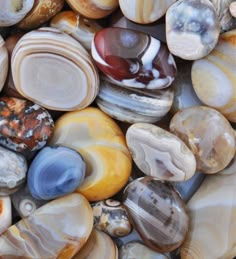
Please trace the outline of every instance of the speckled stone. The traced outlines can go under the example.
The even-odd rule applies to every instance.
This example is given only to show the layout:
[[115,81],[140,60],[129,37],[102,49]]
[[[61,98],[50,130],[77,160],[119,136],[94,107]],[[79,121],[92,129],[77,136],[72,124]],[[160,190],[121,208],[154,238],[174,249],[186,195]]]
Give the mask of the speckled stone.
[[172,251],[180,246],[184,240],[188,230],[189,219],[186,206],[178,194],[173,188],[172,186],[167,183],[162,182],[152,177],[149,176],[140,178],[128,184],[123,194],[123,202],[127,209],[130,217],[135,228],[138,232],[147,246],[155,251],[163,253]]

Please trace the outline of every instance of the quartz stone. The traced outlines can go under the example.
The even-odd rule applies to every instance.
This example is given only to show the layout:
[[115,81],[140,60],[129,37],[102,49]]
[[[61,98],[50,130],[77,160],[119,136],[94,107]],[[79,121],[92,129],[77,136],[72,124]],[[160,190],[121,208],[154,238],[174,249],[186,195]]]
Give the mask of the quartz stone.
[[84,179],[86,167],[84,162],[80,154],[76,151],[70,148],[61,146],[50,146],[42,149],[36,156],[33,160],[29,168],[27,182],[30,192],[34,198],[38,199],[47,200],[54,199],[65,195],[71,193],[77,189],[82,183]]
[[12,223],[12,213],[11,200],[9,196],[4,196],[6,197],[0,197],[0,235],[10,227]]
[[48,21],[55,15],[59,12],[60,12],[64,5],[64,0],[33,0],[34,4],[32,9],[20,23],[17,24],[18,28],[26,30],[33,29],[38,27]]
[[106,259],[118,259],[118,250],[113,240],[106,234],[98,230],[94,229],[91,234],[88,240],[84,246],[73,258],[74,259],[99,259],[97,258]]
[[5,41],[3,39],[1,35],[0,36],[0,68],[1,66],[0,75],[0,91],[1,91],[3,87],[7,77],[8,69],[8,54],[7,49],[5,45]]
[[131,232],[132,228],[128,218],[126,209],[124,207],[119,201],[111,199],[106,200],[95,203],[92,207],[93,209],[94,223],[94,227],[97,229],[101,230],[106,233],[113,237],[120,237],[128,235]]
[[17,153],[16,153],[5,148],[0,146],[0,196],[3,196],[11,194],[17,191],[23,183],[25,180],[26,175],[27,171],[27,163],[25,159],[21,154]]
[[118,85],[137,88],[158,89],[168,87],[174,80],[176,73],[176,65],[173,57],[168,51],[167,47],[158,40],[144,33],[126,29],[113,27],[104,29],[96,33],[92,44],[91,53],[99,69],[113,82]]
[[135,228],[141,236],[145,244],[150,248],[158,252],[163,253],[172,251],[180,246],[184,240],[188,230],[189,219],[186,206],[178,194],[170,184],[160,181],[157,179],[147,175],[146,177],[140,178],[128,184],[123,194],[123,202],[126,207]]
[[151,124],[143,123],[137,123],[129,127],[126,134],[126,140],[134,161],[140,170],[147,175],[150,175],[156,177],[161,180],[170,181],[183,181],[187,180],[193,176],[196,170],[196,163],[195,158],[193,154],[182,140],[165,130],[157,126]]
[[146,24],[151,23],[159,19],[164,15],[167,10],[176,0],[147,0],[149,1],[141,0],[128,0],[130,1],[124,0],[119,0],[119,5],[125,17],[126,17],[134,22],[142,24]]
[[111,197],[124,187],[127,182],[131,172],[132,161],[126,144],[124,135],[116,123],[108,116],[97,108],[90,107],[80,111],[70,112],[67,113],[62,116],[56,121],[54,133],[49,144],[57,144],[67,146],[79,151],[86,163],[86,172],[85,179],[77,191],[81,193],[90,201],[97,201],[109,198]]
[[91,50],[91,43],[94,37],[95,33],[102,29],[102,28],[98,23],[93,20],[85,18],[80,15],[77,14],[72,11],[63,11],[58,14],[51,20],[50,25],[50,26],[58,29],[64,32],[72,37],[82,44],[87,50]]
[[60,259],[71,258],[79,251],[86,242],[92,230],[93,221],[92,210],[88,201],[81,194],[71,194],[55,200],[54,200],[38,209],[31,215],[12,226],[0,236],[0,253],[2,259],[15,258],[33,259],[38,258],[43,258],[52,259],[56,258]]
[[236,238],[235,234],[236,230],[236,224],[235,220],[236,216],[236,197],[235,192],[236,178],[236,174],[228,175],[220,175],[216,174],[207,176],[200,188],[191,199],[188,204],[191,218],[189,231],[181,248],[181,259],[218,258],[231,259],[236,257]]
[[18,92],[26,98],[48,109],[65,111],[70,110],[82,109],[91,104],[97,95],[99,83],[99,77],[96,69],[89,54],[78,41],[54,28],[46,28],[48,27],[26,33],[19,41],[13,51],[11,60],[13,81]]
[[130,123],[143,122],[153,123],[159,121],[162,117],[166,115],[170,109],[173,101],[173,89],[169,87],[164,89],[149,91],[145,89],[129,88],[121,87],[107,81],[101,80],[99,92],[97,97],[96,102],[100,109],[102,110],[110,116],[118,120]]
[[192,80],[195,92],[201,100],[204,103],[208,106],[210,106],[220,111],[229,120],[236,123],[236,107],[235,103],[236,87],[236,76],[234,72],[236,68],[236,29],[228,32],[221,34],[219,41],[216,47],[209,55],[204,58],[194,62],[192,68]]
[[197,169],[202,172],[208,174],[214,174],[225,168],[231,161],[235,153],[235,134],[233,129],[224,116],[217,111],[211,108],[202,106],[197,106],[195,107],[187,108],[175,114],[170,123],[170,131],[184,141],[192,151],[195,156],[197,163]]
[[74,11],[81,14],[82,16],[93,19],[97,19],[102,18],[109,15],[111,13],[118,7],[118,0],[70,0],[66,0],[67,2]]
[[213,50],[217,43],[220,31],[220,27],[219,22],[216,11],[212,3],[208,0],[179,0],[169,8],[166,14],[166,30],[167,44],[169,49],[171,53],[183,59],[191,60],[195,60],[201,58],[205,56]]
[[34,0],[1,0],[0,17],[0,27],[5,27],[13,25],[17,23],[23,19],[32,8],[34,3]]
[[54,127],[54,123],[49,113],[43,108],[38,105],[31,102],[15,98],[5,97],[0,97],[0,144],[14,151],[21,152],[25,154],[41,149],[47,142],[52,133]]

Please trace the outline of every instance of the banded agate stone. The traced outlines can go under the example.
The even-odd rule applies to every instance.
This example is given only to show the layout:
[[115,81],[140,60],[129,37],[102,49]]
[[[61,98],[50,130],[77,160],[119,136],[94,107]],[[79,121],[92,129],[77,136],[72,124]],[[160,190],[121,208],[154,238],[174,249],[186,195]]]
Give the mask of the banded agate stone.
[[137,88],[158,89],[168,87],[174,80],[176,73],[176,65],[173,57],[169,52],[166,46],[156,39],[147,35],[144,33],[122,28],[117,28],[113,27],[104,29],[96,33],[92,44],[91,53],[98,67],[112,82],[118,85]]

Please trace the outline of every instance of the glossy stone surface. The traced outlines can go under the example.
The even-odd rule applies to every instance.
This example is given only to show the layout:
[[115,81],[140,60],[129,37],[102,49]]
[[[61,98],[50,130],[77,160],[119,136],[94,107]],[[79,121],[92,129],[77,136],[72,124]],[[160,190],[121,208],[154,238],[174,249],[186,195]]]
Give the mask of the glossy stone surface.
[[137,88],[158,89],[168,87],[174,80],[176,73],[176,66],[173,57],[169,52],[166,46],[156,39],[147,35],[147,34],[131,30],[120,28],[106,28],[96,33],[94,40],[92,43],[91,53],[99,69],[113,82],[118,85]]
[[131,232],[132,228],[128,218],[126,209],[124,207],[119,201],[111,199],[106,199],[108,200],[101,201],[96,203],[92,205],[93,210],[94,222],[94,227],[108,234],[113,237],[120,237],[128,235]]
[[93,20],[82,17],[84,16],[79,15],[72,11],[64,11],[54,16],[50,23],[50,26],[58,29],[64,32],[72,37],[82,44],[87,50],[91,50],[91,43],[93,39],[96,32],[102,29],[102,28],[98,23]]
[[216,174],[216,175],[207,176],[200,188],[195,194],[188,204],[191,217],[190,228],[185,241],[181,248],[181,258],[186,259],[193,258],[191,259],[208,258],[221,258],[230,259],[236,257],[236,236],[235,238],[236,224],[235,220],[236,214],[236,198],[235,194],[236,174],[230,175],[224,175],[224,176]]
[[55,15],[59,12],[60,12],[64,5],[64,0],[34,0],[34,4],[32,9],[22,21],[17,25],[20,29],[27,30],[36,28],[48,21]]
[[129,127],[126,134],[126,138],[127,144],[132,155],[134,161],[140,170],[147,175],[150,175],[156,177],[161,180],[170,181],[183,181],[187,180],[192,177],[195,172],[196,168],[196,163],[195,158],[193,154],[182,140],[165,130],[157,126],[151,124],[145,123],[136,123]]
[[208,106],[210,106],[218,110],[228,118],[231,122],[236,122],[236,107],[235,103],[236,87],[236,76],[234,72],[236,68],[236,29],[228,32],[221,34],[219,41],[216,47],[208,56],[204,58],[194,62],[192,68],[192,80],[195,92],[201,100],[204,103]]
[[11,200],[9,196],[5,196],[7,197],[0,197],[0,234],[1,234],[9,228],[7,227],[10,227],[12,223],[12,213]]
[[208,174],[214,174],[225,168],[231,161],[235,153],[235,134],[233,129],[229,123],[222,114],[212,108],[201,106],[194,107],[185,109],[175,114],[170,123],[170,131],[183,140],[192,151],[195,156],[197,163],[197,169],[202,172]]
[[113,239],[115,242],[118,248],[119,248],[130,242],[139,242],[143,243],[142,239],[135,229],[133,228],[131,233],[129,235],[122,237],[113,238]]
[[70,0],[66,0],[67,2],[74,11],[81,14],[82,16],[93,19],[99,19],[109,15],[111,13],[118,7],[118,0]]
[[110,116],[118,120],[130,123],[143,122],[153,123],[158,121],[167,114],[171,107],[173,99],[173,89],[169,87],[169,88],[162,89],[153,91],[149,91],[145,89],[127,88],[121,87],[107,81],[101,80],[99,91],[96,102],[100,109],[102,110]]
[[127,209],[135,228],[141,236],[144,242],[149,248],[162,253],[172,251],[180,246],[186,236],[188,229],[189,219],[186,206],[172,186],[153,177],[148,176],[146,177],[140,178],[128,184],[123,194],[123,202]]
[[0,17],[0,27],[5,27],[13,25],[17,23],[23,19],[32,8],[34,3],[34,0],[1,0]]
[[49,113],[43,108],[38,105],[31,102],[20,99],[7,97],[0,97],[0,144],[14,151],[23,152],[24,154],[41,149],[47,142],[52,133],[54,127],[54,123]]
[[72,258],[75,259],[98,259],[98,257],[104,259],[118,259],[118,250],[113,240],[106,234],[98,230],[94,229],[93,230],[88,240],[81,250]]
[[59,144],[70,147],[78,151],[84,159],[86,164],[86,174],[84,182],[77,190],[91,201],[97,201],[109,198],[122,189],[127,182],[131,172],[131,157],[127,148],[124,135],[116,123],[108,116],[97,108],[90,107],[79,111],[66,113],[56,121],[54,133],[50,142],[52,144]]
[[7,77],[8,69],[8,54],[7,49],[5,45],[5,41],[3,39],[1,35],[0,36],[0,68],[1,66],[0,75],[0,91],[1,91],[3,87]]
[[48,109],[65,111],[70,110],[82,109],[92,103],[96,96],[98,91],[99,81],[97,70],[93,64],[90,56],[80,43],[75,40],[71,37],[53,28],[41,28],[38,30],[29,32],[22,37],[18,42],[12,54],[12,60],[11,58],[13,80],[16,88],[24,97],[39,104]]
[[125,17],[137,23],[144,24],[152,23],[153,22],[159,19],[164,15],[167,10],[176,0],[151,0],[147,1],[143,0],[128,0],[130,1],[123,0],[119,0],[119,5]]
[[92,214],[92,210],[88,201],[81,194],[71,194],[55,200],[41,207],[28,217],[11,226],[6,232],[0,236],[0,254],[3,259],[12,258],[59,258],[57,259],[72,258],[77,253],[86,242],[92,230],[93,219]]
[[25,159],[21,154],[17,153],[16,153],[5,148],[0,146],[0,196],[3,196],[11,194],[17,191],[25,180],[26,175],[27,171],[27,163]]
[[230,14],[235,18],[236,16],[236,4],[233,0],[229,7]]
[[76,151],[70,148],[61,146],[50,146],[42,149],[36,156],[33,160],[29,168],[27,181],[29,189],[33,197],[37,199],[48,200],[57,198],[73,192],[81,185],[83,181],[85,176],[86,166],[84,161],[80,154]]
[[190,60],[195,60],[201,58],[205,56],[212,51],[217,43],[220,31],[220,27],[219,22],[216,11],[212,3],[208,0],[179,0],[169,8],[166,14],[166,28],[167,44],[169,49],[171,53],[183,59]]

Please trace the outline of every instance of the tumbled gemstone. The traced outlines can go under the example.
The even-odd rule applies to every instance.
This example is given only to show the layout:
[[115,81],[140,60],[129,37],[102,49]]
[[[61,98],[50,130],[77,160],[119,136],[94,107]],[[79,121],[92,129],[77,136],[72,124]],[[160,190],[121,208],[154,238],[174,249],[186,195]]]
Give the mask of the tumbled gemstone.
[[7,228],[11,226],[12,222],[12,211],[11,200],[9,196],[4,196],[6,197],[0,197],[0,234],[2,234]]

